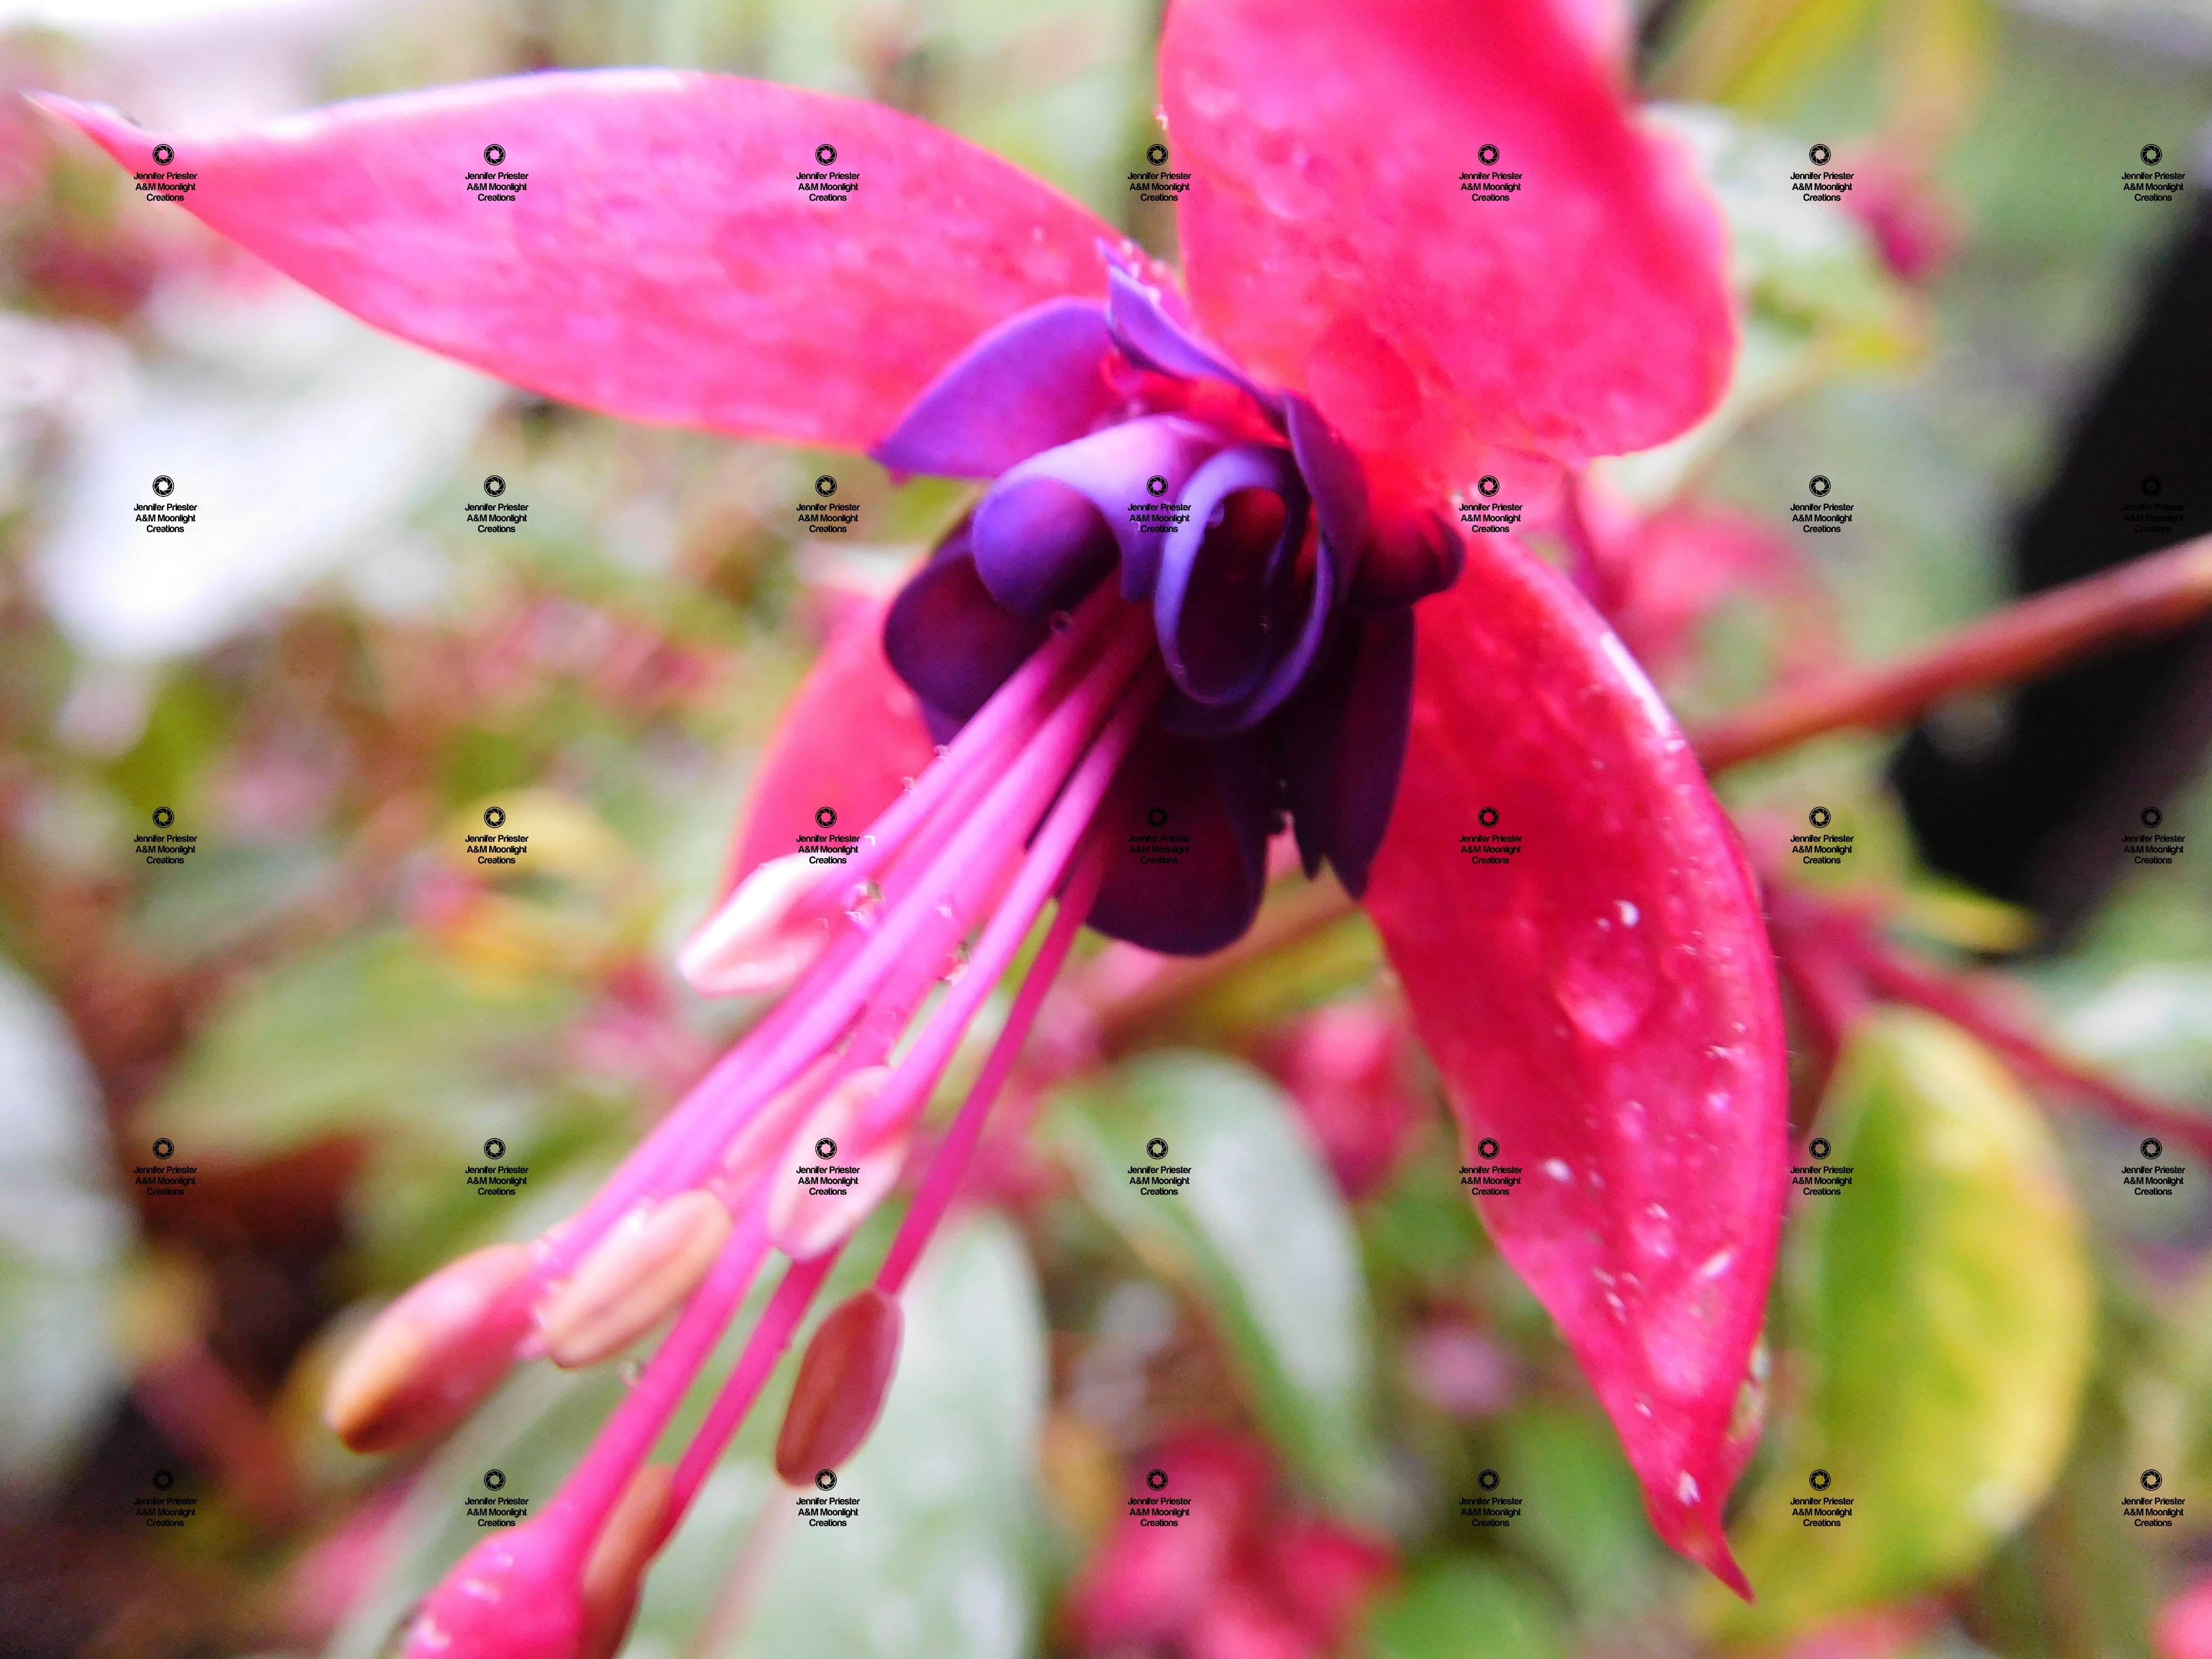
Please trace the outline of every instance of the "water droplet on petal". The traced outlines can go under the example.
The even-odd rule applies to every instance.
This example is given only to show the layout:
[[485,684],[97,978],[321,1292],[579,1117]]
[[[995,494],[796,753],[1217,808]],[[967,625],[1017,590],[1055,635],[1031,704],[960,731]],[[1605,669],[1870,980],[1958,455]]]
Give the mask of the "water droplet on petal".
[[883,896],[880,887],[872,880],[854,884],[845,896],[842,907],[845,915],[856,925],[865,927],[871,927],[882,903]]
[[943,744],[939,744],[934,746],[933,753],[937,758],[943,758],[949,753],[949,745]]
[[618,1374],[623,1385],[626,1388],[633,1388],[639,1382],[643,1374],[643,1362],[634,1359],[625,1361],[620,1365]]
[[902,792],[910,793],[915,790],[917,786],[916,779],[910,775],[902,776],[901,781]]
[[1640,921],[1640,913],[1638,906],[1631,901],[1620,900],[1616,902],[1620,919],[1624,926],[1632,928],[1638,926]]
[[969,949],[964,939],[956,944],[939,975],[940,981],[948,985],[956,984],[965,975],[969,962]]
[[1694,1507],[1699,1500],[1700,1489],[1695,1478],[1686,1470],[1680,1474],[1676,1489],[1677,1498],[1686,1506]]
[[1639,931],[1613,927],[1609,918],[1594,918],[1594,925],[1571,931],[1552,966],[1551,988],[1555,999],[1585,1038],[1607,1048],[1618,1046],[1635,1032],[1650,1010],[1658,986],[1651,949]]
[[1564,1183],[1571,1182],[1574,1176],[1571,1168],[1565,1160],[1555,1158],[1546,1161],[1542,1167],[1546,1174],[1555,1181]]
[[1648,1261],[1663,1263],[1673,1259],[1676,1252],[1675,1236],[1670,1216],[1663,1206],[1655,1203],[1649,1206],[1631,1220],[1630,1231],[1632,1242],[1638,1254]]

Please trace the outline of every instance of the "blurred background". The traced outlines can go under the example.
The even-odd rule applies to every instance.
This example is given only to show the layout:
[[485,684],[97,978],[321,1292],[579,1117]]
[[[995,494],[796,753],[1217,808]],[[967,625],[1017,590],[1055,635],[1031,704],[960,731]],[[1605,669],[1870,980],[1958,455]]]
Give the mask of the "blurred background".
[[[942,485],[895,489],[867,463],[624,425],[523,395],[370,332],[205,234],[9,98],[0,113],[0,1642],[21,1656],[374,1655],[414,1599],[477,1534],[462,1506],[495,1468],[509,1496],[550,1497],[623,1379],[525,1373],[442,1449],[379,1461],[344,1453],[314,1416],[331,1358],[370,1311],[435,1264],[561,1215],[758,1011],[693,997],[667,963],[708,902],[756,755],[843,602],[889,584],[960,506]],[[1095,950],[1058,991],[964,1221],[932,1252],[887,1418],[850,1471],[867,1523],[848,1537],[779,1528],[763,1409],[653,1577],[629,1652],[644,1656],[1172,1655],[1200,1659],[1705,1653],[2109,1655],[2212,1652],[2212,1613],[2185,1597],[2212,1559],[2212,1200],[2197,1170],[2156,1200],[2124,1184],[2143,1136],[2006,1030],[2185,1110],[2212,1099],[2212,841],[2201,762],[2212,720],[2212,634],[2105,655],[2024,694],[1960,696],[1899,738],[1833,738],[1729,775],[1722,790],[1772,877],[1802,1075],[1797,1109],[1857,1170],[1847,1201],[1796,1204],[1765,1357],[1770,1428],[1736,1502],[1760,1607],[1738,1610],[1654,1540],[1616,1443],[1552,1325],[1495,1255],[1459,1190],[1457,1140],[1364,921],[1288,884],[1246,946],[1196,968]],[[1747,349],[1726,407],[1676,445],[1597,468],[1583,507],[1615,623],[1686,718],[1711,715],[1838,659],[1892,656],[2006,600],[2203,531],[2212,513],[2211,5],[2199,0],[1667,0],[1635,19],[1635,76],[1706,167],[1731,218]],[[736,71],[886,100],[998,149],[1172,257],[1170,210],[1134,205],[1123,180],[1154,140],[1152,0],[0,0],[0,76],[185,127],[547,65],[657,64]],[[1121,1173],[1149,1134],[1241,1177],[1207,1205],[1146,1204]],[[1202,1501],[1190,1530],[1140,1534],[1121,1516],[1144,1470],[1167,1462]],[[1817,1458],[1859,1507],[1832,1534],[1775,1524]],[[1782,849],[1817,804],[1856,844],[1839,868],[1787,868]],[[862,512],[852,537],[804,536],[793,510],[824,470]],[[204,514],[185,536],[144,535],[127,512],[161,473]],[[1814,143],[1856,179],[1834,211],[1789,191]],[[2172,203],[2138,203],[2120,178],[2150,143],[2188,182]],[[2188,849],[2172,866],[2136,866],[2120,842],[2151,809]],[[462,853],[491,807],[532,849],[511,872]],[[1850,522],[1808,536],[1791,520],[1818,473]],[[527,1182],[496,1198],[467,1182],[492,1139]],[[1489,1469],[1518,1518],[1486,1529],[1461,1512]],[[469,519],[491,474],[525,521],[490,535]],[[2132,1524],[2154,1468],[2179,1524]],[[180,864],[149,865],[140,836],[196,836]]]

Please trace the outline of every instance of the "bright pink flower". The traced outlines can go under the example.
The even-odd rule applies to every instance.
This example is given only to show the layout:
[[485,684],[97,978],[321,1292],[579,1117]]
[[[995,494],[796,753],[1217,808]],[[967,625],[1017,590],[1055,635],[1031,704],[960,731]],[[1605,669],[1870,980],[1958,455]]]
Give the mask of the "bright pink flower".
[[1147,1461],[1169,1473],[1168,1495],[1188,1505],[1176,1528],[1148,1528],[1130,1516],[1117,1520],[1069,1597],[1066,1616],[1079,1644],[1095,1652],[1163,1649],[1194,1659],[1322,1659],[1340,1649],[1370,1601],[1395,1573],[1395,1557],[1384,1543],[1318,1516],[1285,1514],[1265,1449],[1253,1439],[1212,1431],[1194,1431],[1171,1438]]
[[1395,1167],[1407,1135],[1425,1110],[1412,1075],[1409,1037],[1399,1017],[1372,1002],[1348,1002],[1326,1006],[1297,1020],[1263,1058],[1287,1089],[1346,1196],[1358,1200],[1382,1187]]
[[2151,1632],[2151,1644],[2159,1659],[2212,1659],[2212,1575],[2201,1577],[2165,1603],[2156,1616]]
[[[680,1307],[676,1328],[562,1494],[531,1524],[482,1547],[426,1604],[416,1652],[571,1654],[598,1640],[755,1395],[851,1229],[899,1170],[914,1121],[969,1021],[1057,895],[1054,923],[973,1096],[935,1154],[878,1286],[893,1297],[943,1212],[1050,978],[1081,922],[1168,949],[1203,950],[1240,933],[1257,902],[1267,834],[1289,816],[1310,872],[1325,859],[1369,905],[1468,1138],[1525,1175],[1510,1195],[1480,1200],[1499,1245],[1557,1317],[1624,1438],[1662,1535],[1741,1589],[1719,1516],[1749,1444],[1736,1412],[1777,1245],[1784,1170],[1783,1030],[1755,889],[1686,743],[1623,645],[1559,577],[1504,537],[1462,541],[1452,496],[1486,474],[1534,501],[1586,459],[1670,438],[1717,398],[1733,350],[1718,219],[1677,155],[1634,126],[1589,3],[1184,0],[1167,18],[1160,82],[1178,172],[1184,289],[1074,203],[951,135],[881,107],[751,81],[652,71],[549,75],[362,102],[226,137],[154,136],[104,112],[52,104],[136,171],[159,143],[195,176],[185,209],[362,318],[550,396],[638,418],[878,453],[894,465],[995,480],[877,630],[835,641],[765,765],[727,896],[684,957],[702,989],[792,993],[659,1127],[586,1210],[512,1262],[479,1263],[398,1310],[346,1379],[362,1420],[431,1426],[468,1402],[412,1376],[490,1344],[584,1359]],[[758,1269],[773,1252],[793,1263],[694,1446],[669,1479],[640,1466]],[[1147,864],[1139,838],[1157,811],[1193,838],[1179,866]],[[866,831],[849,866],[817,868],[804,849],[832,825]],[[1463,191],[1462,173],[1494,163],[1523,186],[1503,203]],[[1123,510],[1150,497],[1191,506],[1185,526],[1146,531]],[[872,1346],[821,1386],[876,1389],[890,1358]],[[527,180],[478,201],[463,176],[491,165]],[[1496,830],[1518,851],[1473,864],[1462,839]],[[854,1184],[820,1199],[815,1147]],[[851,192],[805,186],[832,155]]]

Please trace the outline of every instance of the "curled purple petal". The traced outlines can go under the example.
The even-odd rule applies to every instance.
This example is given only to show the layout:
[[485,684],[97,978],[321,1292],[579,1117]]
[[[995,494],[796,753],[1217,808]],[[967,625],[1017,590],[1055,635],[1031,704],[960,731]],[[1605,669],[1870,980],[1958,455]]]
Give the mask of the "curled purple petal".
[[1300,853],[1310,878],[1326,859],[1353,898],[1364,895],[1370,866],[1389,823],[1409,736],[1415,644],[1413,613],[1410,607],[1349,619],[1320,667],[1273,722]]
[[1081,437],[1125,399],[1109,374],[1115,350],[1103,307],[1095,302],[1061,297],[1035,306],[992,329],[937,376],[893,429],[869,453],[892,471],[966,477],[994,477],[1032,456]]
[[[984,586],[964,536],[957,536],[902,588],[888,611],[884,625],[884,651],[893,669],[928,708],[949,720],[955,730],[975,714],[989,697],[1049,635],[1047,623],[1014,614],[997,603]],[[945,735],[932,720],[933,732],[941,742]]]
[[[1139,530],[1135,510],[1149,501],[1181,500],[1183,484],[1205,459],[1222,446],[1222,436],[1209,426],[1178,416],[1152,416],[1127,421],[1032,457],[1008,471],[988,492],[974,514],[973,544],[981,579],[999,602],[1026,616],[1041,617],[1069,605],[1121,556],[1124,594],[1135,601],[1149,597],[1162,537]],[[1147,486],[1156,478],[1161,484],[1157,495]]]
[[1449,589],[1458,580],[1467,558],[1463,532],[1442,508],[1422,507],[1387,515],[1376,514],[1366,547],[1348,590],[1347,605],[1355,611],[1382,611],[1404,608],[1427,596]]
[[1312,495],[1321,531],[1337,555],[1340,580],[1347,585],[1357,582],[1357,566],[1370,535],[1368,494],[1364,468],[1337,431],[1302,394],[1285,393],[1283,399],[1287,434],[1300,471]]
[[1290,453],[1271,446],[1247,444],[1224,449],[1209,459],[1188,480],[1182,501],[1190,516],[1165,535],[1153,603],[1155,623],[1165,665],[1175,684],[1194,701],[1218,704],[1240,701],[1257,687],[1281,648],[1274,630],[1288,568],[1294,563],[1306,529],[1307,498]]
[[1110,862],[1088,922],[1110,936],[1168,955],[1204,955],[1231,943],[1249,928],[1265,885],[1266,846],[1274,815],[1227,746],[1175,736],[1155,727],[1138,739],[1101,809],[1094,832],[1105,839]]
[[1279,426],[1281,418],[1280,398],[1262,389],[1226,358],[1201,343],[1192,331],[1169,313],[1161,292],[1117,268],[1109,270],[1109,295],[1105,314],[1114,339],[1130,360],[1142,367],[1181,379],[1210,378],[1245,393]]

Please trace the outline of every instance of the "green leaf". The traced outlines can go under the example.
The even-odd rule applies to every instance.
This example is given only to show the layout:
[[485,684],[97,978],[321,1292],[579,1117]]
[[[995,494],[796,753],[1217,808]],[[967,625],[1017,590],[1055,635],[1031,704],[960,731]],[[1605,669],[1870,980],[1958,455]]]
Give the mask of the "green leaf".
[[1528,1500],[1505,1540],[1546,1566],[1580,1613],[1599,1619],[1621,1614],[1650,1595],[1658,1582],[1662,1556],[1645,1515],[1641,1487],[1621,1451],[1618,1438],[1600,1419],[1554,1406],[1539,1405],[1515,1412],[1504,1425],[1499,1464],[1512,1489]]
[[[1182,1283],[1212,1314],[1245,1379],[1258,1417],[1287,1458],[1340,1507],[1362,1509],[1375,1458],[1369,1436],[1373,1369],[1370,1316],[1353,1230],[1330,1176],[1307,1141],[1290,1102],[1268,1079],[1247,1066],[1214,1054],[1172,1050],[1134,1060],[1096,1085],[1066,1094],[1049,1127],[1091,1204],[1154,1269]],[[1131,1183],[1130,1167],[1152,1163],[1146,1145],[1156,1136],[1170,1143],[1164,1163],[1189,1168],[1188,1185],[1174,1196],[1149,1196]]]
[[[794,1498],[773,1475],[771,1451],[803,1340],[793,1350],[648,1577],[628,1659],[717,1659],[836,1652],[860,1659],[1010,1659],[1027,1650],[1036,1620],[1040,1502],[1035,1481],[1035,1441],[1048,1389],[1042,1302],[1019,1239],[1003,1221],[985,1217],[941,1234],[906,1294],[907,1327],[896,1377],[871,1441],[839,1471],[839,1494],[860,1498],[859,1523],[848,1530],[810,1530],[795,1522]],[[586,1448],[622,1393],[615,1366],[570,1376],[541,1364],[523,1368],[437,1456],[408,1498],[399,1560],[334,1639],[327,1659],[375,1659],[415,1603],[481,1535],[462,1512],[489,1468],[502,1471],[506,1492],[544,1505]],[[890,1237],[890,1218],[877,1218],[854,1243],[817,1305],[822,1313],[869,1279]],[[726,1375],[767,1297],[757,1289],[708,1370],[712,1380]],[[659,1458],[672,1462],[696,1425],[713,1390],[702,1384],[664,1440]],[[740,1568],[761,1575],[736,1599],[729,1586]]]
[[408,1131],[458,1148],[495,1133],[509,1137],[534,1091],[520,1080],[544,1072],[552,1034],[579,1003],[577,994],[540,981],[514,984],[470,975],[403,933],[363,935],[276,971],[233,1001],[195,1046],[172,1086],[142,1113],[141,1121],[195,1158],[267,1157],[332,1133]]
[[123,1380],[106,1307],[131,1224],[104,1174],[108,1158],[96,1086],[63,1018],[26,978],[0,962],[0,1182],[9,1196],[0,1209],[0,1329],[11,1334],[0,1349],[0,1486],[28,1484],[50,1473],[106,1411]]
[[1516,1574],[1490,1564],[1461,1558],[1433,1565],[1414,1574],[1402,1587],[1376,1606],[1367,1621],[1366,1646],[1378,1659],[1558,1659],[1565,1650],[1554,1610],[1544,1597]]
[[[1768,1478],[1747,1503],[1740,1553],[1760,1601],[1726,1608],[1719,1620],[1728,1635],[1765,1642],[1790,1636],[1838,1614],[1911,1595],[1968,1574],[2043,1498],[2071,1440],[2091,1352],[2094,1293],[2081,1222],[2049,1129],[2017,1085],[1985,1050],[1955,1027],[1916,1011],[1890,1009],[1867,1020],[1848,1048],[1819,1125],[1833,1146],[1827,1163],[1851,1169],[1851,1184],[1835,1196],[1801,1199],[1788,1275],[1807,1383],[1803,1408],[1789,1425]],[[1828,1496],[1851,1499],[1852,1516],[1838,1528],[1805,1528],[1791,1513],[1817,1468],[1829,1472]]]

